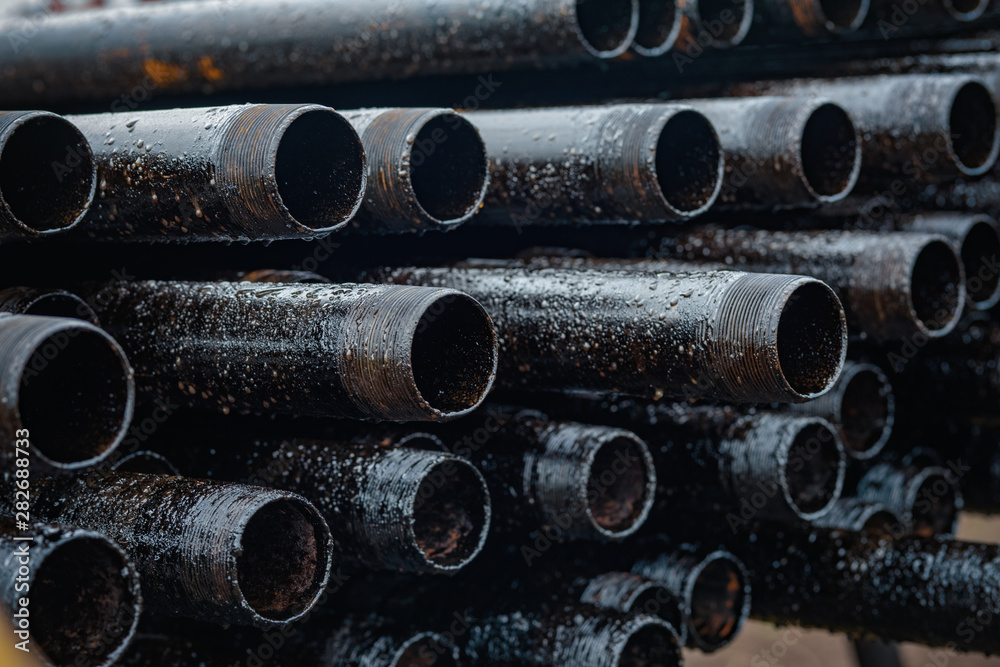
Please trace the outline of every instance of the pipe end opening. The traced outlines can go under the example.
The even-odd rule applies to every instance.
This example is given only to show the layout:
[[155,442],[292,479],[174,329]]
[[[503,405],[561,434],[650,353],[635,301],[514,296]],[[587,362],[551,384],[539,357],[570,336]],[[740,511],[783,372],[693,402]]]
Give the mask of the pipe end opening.
[[777,332],[777,352],[781,372],[789,386],[801,396],[812,397],[827,391],[837,379],[843,367],[847,341],[845,319],[840,301],[828,286],[818,281],[810,281],[797,286],[782,307]]
[[810,421],[797,432],[788,450],[783,475],[791,508],[802,518],[808,519],[822,513],[841,496],[846,462],[843,450],[834,431],[824,423]]
[[747,575],[740,563],[732,558],[718,555],[707,559],[695,576],[694,584],[691,590],[691,610],[690,621],[695,641],[706,650],[717,650],[732,641],[742,628],[748,616],[747,593]]
[[411,356],[414,380],[418,391],[423,400],[434,409],[448,416],[453,416],[472,410],[482,402],[492,386],[497,366],[497,338],[491,319],[479,303],[466,295],[448,292],[427,307],[420,319],[412,343]]
[[964,175],[981,175],[990,169],[996,161],[1000,143],[1000,136],[997,131],[997,115],[995,103],[988,89],[979,82],[973,81],[967,83],[960,88],[952,101],[949,121],[951,145],[956,165]]
[[486,538],[490,521],[490,498],[484,479],[474,467],[460,459],[449,459],[432,467],[422,482],[418,491],[413,514],[413,530],[416,543],[428,562],[440,569],[458,569],[469,563],[480,551]]
[[950,245],[942,240],[932,240],[921,249],[914,262],[910,279],[910,294],[912,310],[919,324],[933,336],[944,336],[953,329],[964,308],[964,283],[962,267],[960,260]]
[[861,158],[856,128],[845,110],[834,104],[827,103],[820,106],[812,112],[803,130],[801,141],[801,159],[806,189],[817,196],[820,201],[830,202],[842,199],[854,188],[860,172]]
[[96,167],[89,143],[76,127],[62,118],[51,115],[36,115],[17,123],[0,152],[0,199],[13,217],[30,233],[41,234],[70,228],[86,213],[93,199],[96,186]]
[[620,538],[629,535],[639,528],[646,519],[652,503],[653,475],[649,452],[641,441],[629,437],[619,436],[602,443],[595,453],[589,468],[587,482],[587,499],[589,513],[599,532],[608,537]]
[[625,0],[577,0],[575,7],[578,30],[586,48],[593,54],[601,58],[610,58],[621,54],[627,49],[634,37],[638,22],[637,12],[632,2]]
[[458,114],[451,113],[431,118],[417,133],[409,159],[411,184],[418,204],[429,216],[442,224],[456,224],[466,219],[477,211],[484,198],[488,178],[486,148],[476,128],[467,120]]
[[673,115],[664,125],[657,143],[655,162],[658,183],[662,197],[670,207],[685,217],[691,217],[708,209],[715,201],[721,188],[722,172],[722,154],[718,136],[713,125],[703,114],[693,110],[683,110]]
[[843,392],[840,409],[839,421],[843,442],[847,450],[857,458],[869,458],[877,454],[884,446],[889,438],[894,416],[894,406],[891,388],[886,377],[876,367],[862,367],[849,378]]
[[310,609],[325,585],[329,565],[328,530],[321,518],[312,507],[293,497],[269,502],[255,512],[244,527],[240,536],[240,553],[237,559],[237,583],[247,604],[254,612],[267,621],[287,621],[301,615]]
[[279,197],[289,213],[300,225],[315,231],[325,231],[338,226],[353,216],[362,201],[366,180],[366,157],[360,138],[346,119],[332,111],[316,109],[307,111],[293,119],[280,138],[275,161],[275,172]]

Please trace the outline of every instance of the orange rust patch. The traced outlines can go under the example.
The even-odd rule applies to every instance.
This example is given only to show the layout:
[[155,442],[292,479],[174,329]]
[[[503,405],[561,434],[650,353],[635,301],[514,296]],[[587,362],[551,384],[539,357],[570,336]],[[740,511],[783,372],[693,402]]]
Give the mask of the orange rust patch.
[[212,59],[208,56],[202,56],[198,62],[198,68],[203,77],[211,81],[217,81],[223,78],[224,74],[221,70],[214,66]]
[[148,76],[159,85],[172,83],[181,80],[185,79],[189,76],[186,71],[182,66],[161,61],[154,59],[148,59],[143,61],[143,69]]

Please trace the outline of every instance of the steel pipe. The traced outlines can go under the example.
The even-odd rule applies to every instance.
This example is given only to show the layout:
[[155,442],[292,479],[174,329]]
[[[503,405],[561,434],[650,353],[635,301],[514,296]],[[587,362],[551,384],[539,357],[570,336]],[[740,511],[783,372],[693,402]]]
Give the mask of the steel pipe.
[[318,416],[341,416],[398,421],[447,419],[469,412],[479,404],[491,388],[497,362],[496,335],[488,315],[476,301],[462,293],[446,289],[423,289],[362,285],[144,282],[119,282],[92,288],[91,298],[105,326],[119,338],[135,364],[137,385],[142,394],[227,412],[265,411]]
[[317,105],[240,105],[236,106],[68,116],[92,144],[99,177],[98,196],[77,232],[89,238],[104,241],[245,241],[316,237],[342,228],[361,206],[366,180],[366,159],[362,141],[347,120],[329,108]]
[[135,634],[142,607],[139,577],[133,563],[117,544],[98,532],[74,527],[35,524],[27,531],[16,530],[13,518],[0,516],[0,608],[13,622],[13,632],[8,639],[11,643],[24,641],[30,655],[46,667],[61,665],[86,664],[95,667],[110,667],[124,654]]
[[65,290],[48,288],[17,287],[0,290],[0,311],[15,314],[75,318],[83,320],[99,326],[99,322],[92,308],[81,298]]
[[496,322],[503,351],[498,381],[504,387],[556,391],[577,389],[651,396],[701,397],[740,402],[802,402],[826,392],[840,373],[845,354],[846,328],[839,300],[826,285],[810,278],[785,275],[762,275],[722,272],[681,275],[526,268],[515,262],[485,260],[441,268],[409,267],[383,270],[371,276],[379,281],[462,289],[480,301]]

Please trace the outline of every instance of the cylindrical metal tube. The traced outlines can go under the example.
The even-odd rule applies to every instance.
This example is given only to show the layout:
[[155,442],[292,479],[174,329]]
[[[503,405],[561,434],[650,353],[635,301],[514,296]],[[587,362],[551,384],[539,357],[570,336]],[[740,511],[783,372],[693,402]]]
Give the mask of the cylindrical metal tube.
[[[693,262],[690,271],[724,267],[735,270],[771,273],[800,273],[823,281],[835,290],[843,303],[849,323],[877,341],[888,341],[920,335],[932,338],[942,337],[954,330],[963,311],[966,295],[962,262],[948,240],[938,235],[908,233],[898,234],[849,231],[783,232],[707,229],[682,236],[661,246],[676,259]],[[628,264],[634,270],[684,270],[676,264],[659,265],[654,261]]]
[[648,615],[619,615],[587,605],[575,605],[542,613],[516,612],[478,619],[469,630],[462,652],[470,663],[484,667],[504,667],[516,665],[543,667],[561,667],[567,665],[582,667],[606,667],[610,665],[646,664],[677,667],[681,664],[680,648],[675,634],[664,620]]
[[954,243],[965,267],[967,302],[969,307],[978,310],[989,310],[1000,301],[1000,226],[993,217],[979,213],[940,212],[936,213],[924,213],[902,219],[895,223],[896,228],[906,231],[938,234],[947,238]]
[[905,523],[901,516],[884,505],[877,502],[869,502],[856,497],[838,499],[827,513],[811,522],[815,526],[819,527],[855,531],[863,531],[894,536],[898,536],[906,532]]
[[760,275],[726,272],[678,275],[648,273],[529,269],[511,262],[481,262],[442,268],[396,268],[375,275],[384,282],[453,287],[474,294],[495,321],[503,350],[498,380],[503,386],[556,391],[580,389],[650,396],[704,397],[743,402],[800,402],[827,392],[843,366],[846,344],[846,328],[842,307],[831,289],[815,279],[785,275]]
[[886,463],[882,463],[873,467],[865,473],[857,487],[857,495],[861,500],[882,504],[901,517],[907,532],[924,537],[953,537],[957,529],[958,515],[963,506],[963,498],[956,481],[949,471],[941,467],[928,467],[914,470],[900,469]]
[[99,463],[111,455],[126,435],[134,411],[135,389],[132,370],[122,349],[107,333],[86,321],[70,318],[2,314],[0,319],[0,433],[8,446],[0,448],[0,468],[11,473],[16,445],[31,454],[32,465],[48,472],[78,471]]
[[749,616],[751,607],[751,588],[749,575],[743,563],[731,553],[721,550],[706,552],[691,545],[684,545],[669,553],[637,561],[632,568],[632,572],[662,583],[681,600],[689,627],[687,645],[709,653],[727,646],[739,633]]
[[0,311],[15,314],[75,318],[84,320],[99,326],[99,322],[92,308],[83,299],[65,290],[48,288],[17,287],[0,290]]
[[741,44],[747,36],[753,24],[755,12],[755,0],[683,0],[686,10],[682,32],[677,41],[677,45],[680,50],[690,52],[694,49],[703,49],[707,46],[715,48],[728,48]]
[[483,210],[470,223],[523,226],[557,222],[613,221],[618,222],[658,222],[691,218],[707,210],[717,197],[722,182],[723,158],[717,133],[708,120],[698,112],[682,106],[659,104],[632,104],[604,106],[470,112],[466,116],[476,125],[485,143],[490,162],[491,176]]
[[996,107],[989,91],[981,79],[975,76],[959,74],[915,74],[831,79],[810,79],[740,84],[727,91],[739,95],[771,95],[816,96],[832,100],[847,111],[862,137],[862,180],[866,186],[902,177],[918,181],[935,181],[943,177],[965,177],[986,174],[995,164],[1000,147]]
[[488,164],[485,145],[474,125],[465,118],[448,109],[408,108],[404,109],[371,109],[343,112],[361,137],[367,156],[367,185],[362,206],[352,222],[352,227],[366,232],[416,232],[428,229],[450,229],[466,221],[478,211],[483,201],[488,183]]
[[567,410],[589,414],[592,420],[633,429],[648,441],[657,472],[658,502],[653,521],[659,526],[676,522],[678,505],[695,498],[699,504],[716,506],[734,529],[760,515],[781,520],[810,521],[824,515],[842,494],[847,460],[843,446],[833,426],[821,418],[769,412],[743,413],[724,407],[622,401],[606,406],[582,400],[563,407]]
[[795,27],[803,36],[814,37],[852,32],[860,28],[868,16],[870,9],[870,0],[757,0],[763,18],[770,24],[783,27]]
[[817,529],[809,531],[787,526],[772,526],[758,534],[757,539],[733,545],[752,573],[755,590],[752,615],[763,620],[829,629],[833,631],[936,646],[948,646],[954,650],[996,653],[1000,648],[1000,626],[993,622],[1000,604],[1000,546],[915,537],[890,538],[883,535]]
[[33,480],[33,516],[52,522],[72,524],[99,530],[118,542],[135,562],[143,581],[146,606],[151,612],[195,618],[223,624],[234,623],[266,627],[289,623],[308,613],[322,593],[330,574],[332,542],[327,524],[313,506],[300,496],[272,489],[160,475],[97,471],[87,477],[59,480]]
[[640,575],[624,572],[609,572],[586,580],[582,583],[583,589],[578,596],[580,603],[589,604],[624,614],[631,613],[647,614],[658,617],[670,624],[677,636],[679,645],[684,646],[687,640],[688,622],[682,601],[665,584]]
[[656,57],[664,55],[674,48],[689,14],[687,8],[693,0],[638,0],[638,18],[637,31],[630,47],[631,52],[644,57]]
[[342,667],[416,667],[421,664],[436,667],[459,667],[459,651],[452,637],[444,633],[409,628],[350,618],[345,621],[322,641],[314,643],[316,658],[297,663],[305,665],[336,665]]
[[347,120],[329,108],[317,105],[238,105],[234,106],[69,116],[93,146],[99,179],[98,195],[77,232],[98,240],[152,241],[242,241],[307,238],[331,232],[345,225],[361,205],[366,182],[366,159],[362,141]]
[[848,114],[836,104],[817,98],[760,97],[756,98],[688,100],[683,103],[706,115],[718,132],[726,166],[725,178],[717,206],[732,208],[779,208],[813,206],[837,201],[846,197],[856,184],[861,166],[861,140]]
[[214,92],[461,73],[479,73],[526,66],[618,56],[628,48],[637,31],[638,9],[635,0],[534,0],[524,3],[498,3],[486,7],[474,0],[450,0],[433,4],[377,0],[360,4],[352,0],[305,0],[291,9],[273,0],[243,0],[236,4],[195,2],[163,6],[144,6],[48,17],[27,40],[19,35],[20,21],[0,25],[0,33],[17,42],[18,49],[8,49],[0,58],[0,82],[10,102],[112,99],[134,88],[164,94]]
[[[29,640],[30,654],[46,666],[84,664],[96,667],[109,667],[123,654],[134,636],[142,607],[139,577],[134,565],[120,547],[99,532],[74,527],[33,525],[29,532],[16,530],[13,518],[0,517],[0,608],[14,620],[14,628],[21,640]],[[11,635],[10,642],[20,641]]]
[[[480,552],[488,533],[491,515],[490,496],[485,479],[467,460],[432,449],[444,446],[435,438],[426,434],[378,430],[369,435],[338,441],[306,439],[244,440],[240,435],[213,434],[210,448],[200,448],[185,457],[181,472],[186,475],[224,481],[259,484],[300,494],[313,503],[326,520],[334,540],[334,559],[339,563],[371,568],[424,573],[453,573],[463,568]],[[157,450],[168,454],[177,442],[157,444]]]
[[[974,21],[982,17],[990,4],[990,0],[922,0],[916,11],[903,10],[895,0],[873,0],[870,23],[874,26],[878,26],[880,21],[891,21],[901,13],[906,17],[906,25],[915,27],[932,25],[940,27],[942,23],[950,21],[967,22]],[[894,21],[888,25],[897,25]],[[957,29],[961,26],[953,26]]]
[[84,216],[93,203],[97,181],[95,161],[90,143],[76,126],[66,119],[46,111],[0,111],[0,226],[0,238],[25,238],[44,237],[63,232],[75,226]]
[[868,363],[849,361],[845,364],[844,370],[831,391],[816,400],[789,407],[795,413],[812,415],[828,420],[837,430],[847,453],[851,458],[861,460],[872,459],[882,451],[890,437],[895,419],[895,398],[889,379],[878,366]]
[[399,421],[445,419],[469,412],[481,402],[491,387],[497,364],[497,339],[489,317],[477,301],[455,290],[360,285],[143,282],[118,282],[94,289],[93,302],[106,328],[117,336],[134,362],[139,392],[227,412],[265,411],[318,416],[342,416]]
[[620,429],[569,422],[550,421],[538,413],[523,412],[510,417],[496,436],[500,445],[470,454],[470,459],[484,474],[496,507],[495,524],[498,530],[525,532],[539,530],[553,540],[621,540],[634,533],[644,524],[654,501],[657,478],[647,445],[631,432]]

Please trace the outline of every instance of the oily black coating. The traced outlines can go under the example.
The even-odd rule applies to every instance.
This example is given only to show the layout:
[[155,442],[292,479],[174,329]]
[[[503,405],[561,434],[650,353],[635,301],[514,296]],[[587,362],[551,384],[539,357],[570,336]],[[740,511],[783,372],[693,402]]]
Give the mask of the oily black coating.
[[475,408],[491,388],[496,365],[496,337],[488,316],[474,300],[456,290],[337,284],[198,283],[144,281],[115,283],[94,289],[92,301],[108,331],[117,335],[135,365],[139,392],[226,412],[276,412],[320,416],[340,416],[398,421],[447,419]]

